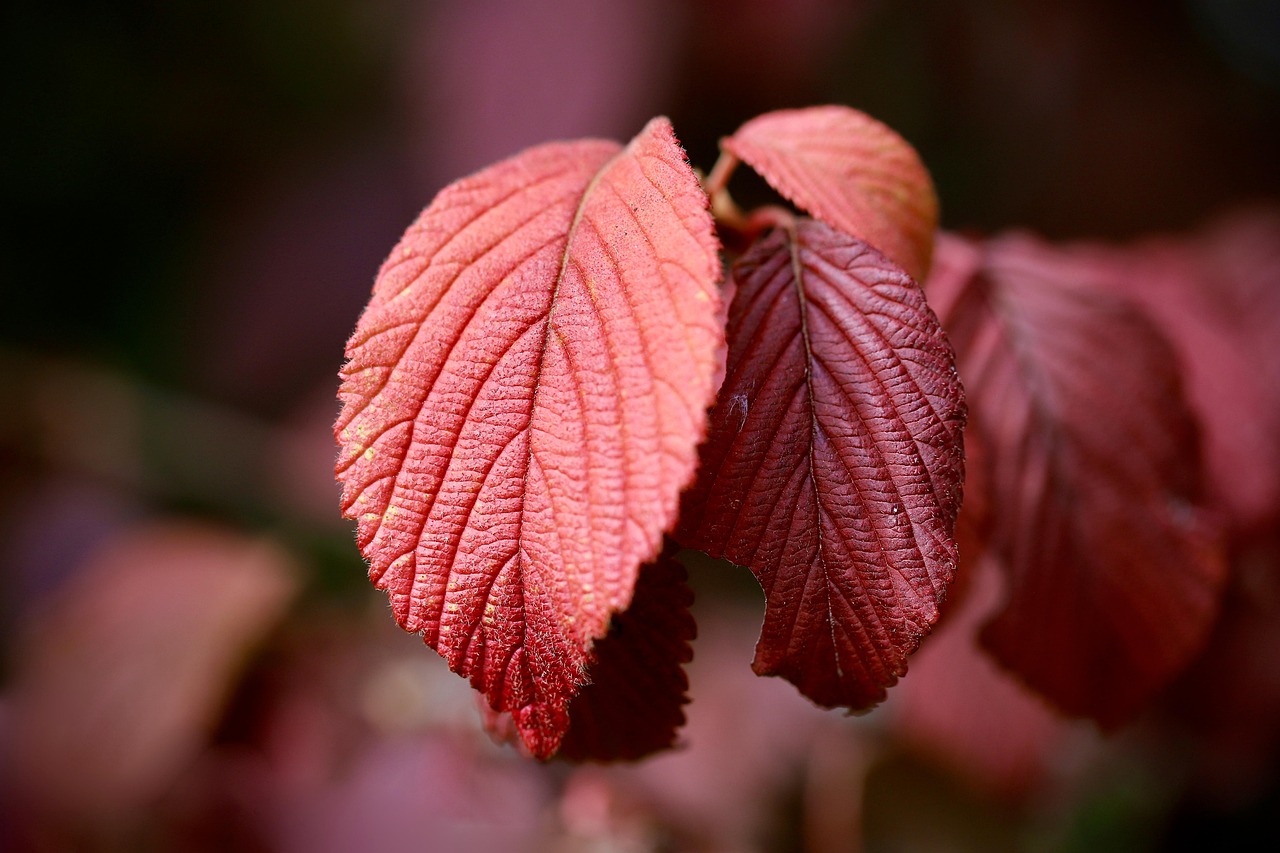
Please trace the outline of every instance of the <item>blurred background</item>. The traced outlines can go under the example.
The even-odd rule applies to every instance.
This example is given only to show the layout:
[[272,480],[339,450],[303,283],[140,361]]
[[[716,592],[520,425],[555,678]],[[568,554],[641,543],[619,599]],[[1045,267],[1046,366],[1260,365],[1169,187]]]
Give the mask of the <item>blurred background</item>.
[[0,848],[16,850],[902,850],[1192,850],[1232,848],[1258,833],[1275,840],[1280,791],[1280,572],[1271,560],[1249,575],[1267,609],[1140,722],[1105,737],[1089,724],[1061,720],[973,651],[972,624],[948,620],[883,707],[857,719],[815,710],[786,683],[753,677],[749,665],[763,602],[751,577],[716,564],[692,564],[698,627],[685,748],[630,768],[533,765],[483,735],[468,686],[390,618],[384,596],[369,585],[331,475],[338,366],[381,259],[442,185],[536,142],[589,135],[628,140],[652,114],[669,115],[695,166],[711,168],[718,138],[769,108],[846,103],[889,123],[917,147],[938,184],[944,227],[984,234],[1025,227],[1053,240],[1187,239],[1242,216],[1272,216],[1280,196],[1280,4],[1266,0],[963,2],[959,0],[245,0],[94,3],[10,1],[0,13],[0,175],[6,212],[0,236],[0,634]]

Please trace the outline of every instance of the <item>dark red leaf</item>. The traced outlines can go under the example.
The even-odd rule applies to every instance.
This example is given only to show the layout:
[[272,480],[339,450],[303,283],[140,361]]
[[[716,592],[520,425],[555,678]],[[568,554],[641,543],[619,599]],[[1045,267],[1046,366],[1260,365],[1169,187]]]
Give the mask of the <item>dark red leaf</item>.
[[657,554],[663,531],[673,525],[680,491],[693,474],[723,337],[717,317],[719,262],[705,199],[666,119],[656,119],[627,148],[596,140],[537,147],[446,188],[405,235],[379,273],[372,298],[348,347],[337,433],[343,513],[359,522],[357,538],[377,587],[387,589],[396,618],[406,630],[417,631],[501,711],[509,711],[533,755],[553,754],[568,724],[568,704],[583,683],[592,643],[606,633],[612,613],[628,606],[640,564]]
[[671,746],[685,719],[688,683],[683,666],[693,659],[691,644],[696,635],[696,626],[689,609],[694,597],[684,567],[668,552],[642,567],[630,608],[614,616],[608,635],[595,645],[589,683],[570,704],[570,726],[558,755],[571,760],[634,760]]
[[938,220],[938,201],[929,175],[914,149],[893,130],[859,111],[844,106],[825,106],[770,112],[745,123],[736,133],[722,141],[723,148],[755,169],[782,195],[830,226],[867,241],[920,281],[928,272]]
[[963,476],[962,430],[965,410],[951,350],[918,285],[868,244],[812,220],[799,220],[793,229],[776,229],[755,245],[733,268],[737,290],[730,309],[728,375],[714,411],[699,478],[683,505],[681,542],[752,568],[764,589],[768,606],[754,666],[758,673],[785,676],[820,705],[862,708],[875,703],[906,669],[906,659],[933,624],[957,560],[953,533]]
[[[614,616],[608,633],[593,649],[588,682],[569,707],[570,724],[556,756],[573,761],[635,760],[671,746],[685,719],[683,707],[687,702],[688,681],[683,666],[692,660],[691,642],[697,629],[689,609],[693,598],[685,569],[668,551],[641,568],[630,607]],[[485,724],[499,741],[511,740],[510,716],[488,713]]]
[[1280,639],[1280,530],[1272,529],[1270,541],[1254,541],[1233,555],[1233,571],[1224,600],[1223,612],[1205,649],[1162,697],[1164,707],[1187,728],[1196,755],[1191,769],[1203,790],[1227,793],[1232,802],[1258,802],[1274,785],[1276,756],[1280,756]]
[[1093,268],[1030,238],[1010,237],[979,246],[951,237],[939,241],[938,266],[928,291],[954,342],[971,409],[971,430],[984,453],[976,481],[987,492],[989,547],[1009,577],[1009,598],[983,631],[983,642],[1001,662],[1069,713],[1091,716],[1108,726],[1124,722],[1197,651],[1216,615],[1225,568],[1214,530],[1200,509],[1198,433],[1181,388],[1175,354],[1153,325],[1130,304],[1085,282]]

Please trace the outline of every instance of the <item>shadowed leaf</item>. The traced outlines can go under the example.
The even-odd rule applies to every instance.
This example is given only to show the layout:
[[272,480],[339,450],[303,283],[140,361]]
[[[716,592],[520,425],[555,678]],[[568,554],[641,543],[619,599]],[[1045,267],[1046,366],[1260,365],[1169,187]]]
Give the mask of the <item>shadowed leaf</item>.
[[590,684],[583,689],[570,706],[570,727],[558,755],[571,760],[634,760],[671,746],[685,719],[683,707],[687,702],[688,681],[683,666],[692,660],[691,642],[696,635],[696,626],[689,610],[693,600],[685,568],[669,554],[663,554],[658,560],[642,567],[631,606],[614,617],[609,634],[595,645]]
[[[601,761],[636,760],[673,745],[678,729],[684,724],[688,682],[683,666],[692,660],[691,642],[697,629],[689,609],[693,599],[685,568],[666,551],[641,569],[630,607],[614,616],[608,634],[594,646],[589,673],[590,682],[577,694],[569,708],[570,724],[556,757],[574,761]],[[509,741],[515,733],[508,715],[488,711],[485,725],[498,741]]]
[[508,711],[533,755],[553,755],[568,724],[568,704],[584,682],[591,645],[607,631],[611,615],[629,604],[639,565],[657,554],[663,532],[674,522],[679,492],[693,474],[724,335],[716,322],[719,263],[705,199],[665,119],[656,119],[624,149],[611,142],[585,141],[537,147],[446,188],[412,226],[384,265],[348,350],[335,433],[342,448],[337,467],[345,516],[358,520],[358,541],[377,587],[387,589],[396,618],[405,629],[419,632],[500,711]]
[[728,375],[715,408],[698,481],[685,500],[680,542],[752,568],[766,593],[767,610],[754,665],[758,673],[784,676],[821,705],[865,708],[879,701],[906,668],[906,659],[933,624],[957,561],[953,534],[963,475],[962,431],[965,409],[950,347],[917,284],[868,244],[809,219],[766,235],[733,268],[736,291],[730,310]]

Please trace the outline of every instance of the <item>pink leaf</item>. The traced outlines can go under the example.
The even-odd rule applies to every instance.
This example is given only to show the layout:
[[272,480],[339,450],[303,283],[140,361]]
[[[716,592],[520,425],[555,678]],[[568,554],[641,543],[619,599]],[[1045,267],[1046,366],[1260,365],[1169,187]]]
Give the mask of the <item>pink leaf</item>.
[[834,228],[860,238],[889,257],[919,281],[928,273],[938,218],[938,201],[929,175],[914,149],[890,128],[858,111],[838,105],[770,112],[745,123],[736,133],[722,141],[723,148],[755,169],[783,196]]
[[1198,238],[1154,241],[1131,248],[1080,247],[1079,251],[1107,270],[1105,284],[1137,301],[1173,343],[1184,365],[1188,398],[1204,426],[1204,449],[1208,472],[1207,487],[1235,532],[1265,533],[1280,517],[1280,352],[1275,345],[1280,331],[1280,218],[1274,212],[1236,215]]
[[657,554],[663,531],[673,525],[680,491],[693,474],[724,334],[717,323],[719,262],[705,199],[666,119],[655,119],[625,148],[603,140],[550,144],[530,150],[444,189],[406,234],[378,275],[371,300],[348,347],[340,396],[344,405],[336,426],[343,513],[358,522],[358,539],[376,586],[387,590],[398,622],[433,646],[500,711],[509,711],[533,755],[553,755],[567,726],[569,702],[583,684],[591,647],[630,600],[639,565]]
[[989,549],[1009,576],[1009,598],[984,629],[983,641],[998,659],[1065,711],[1115,726],[1131,717],[1199,649],[1216,614],[1225,567],[1213,528],[1200,509],[1199,452],[1195,423],[1180,386],[1177,360],[1165,338],[1130,304],[1085,283],[1093,268],[1029,238],[1009,237],[977,247],[952,237],[939,242],[938,265],[928,291],[954,341],[971,408],[971,429],[983,453],[977,480],[987,492]]
[[799,220],[792,229],[777,229],[758,242],[733,268],[737,290],[730,310],[728,374],[715,409],[700,476],[684,505],[681,542],[752,568],[764,589],[768,606],[754,665],[758,673],[785,676],[820,705],[862,708],[878,702],[906,668],[906,659],[933,624],[957,560],[953,534],[963,475],[963,399],[950,347],[917,284],[865,243],[813,220]]

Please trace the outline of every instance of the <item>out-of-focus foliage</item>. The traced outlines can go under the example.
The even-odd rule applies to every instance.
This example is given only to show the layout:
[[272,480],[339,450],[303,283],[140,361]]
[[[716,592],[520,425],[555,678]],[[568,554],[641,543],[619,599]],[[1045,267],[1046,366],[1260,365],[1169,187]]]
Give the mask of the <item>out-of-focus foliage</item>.
[[[1239,333],[1273,341],[1276,239],[1259,218],[1220,218],[1239,207],[1280,201],[1280,34],[1265,2],[972,4],[954,0],[694,0],[439,0],[44,3],[16,0],[0,11],[0,186],[8,213],[1,233],[0,510],[0,847],[7,849],[484,849],[875,850],[912,844],[953,849],[1209,849],[1277,835],[1271,816],[1280,797],[1280,569],[1273,458],[1232,488],[1234,413],[1266,407],[1256,374],[1222,355],[1220,330],[1177,299],[1190,255],[1261,289]],[[1200,657],[1133,723],[1111,736],[1057,717],[973,650],[974,630],[995,602],[980,567],[962,567],[956,601],[892,698],[870,716],[848,719],[806,706],[786,683],[753,677],[746,665],[761,616],[759,593],[708,562],[691,564],[699,625],[683,749],[630,768],[535,766],[478,734],[467,688],[389,620],[334,510],[333,375],[388,243],[447,180],[548,138],[627,138],[654,113],[672,117],[695,165],[711,166],[718,137],[762,111],[814,103],[846,103],[878,116],[917,147],[936,181],[945,228],[991,233],[1017,227],[1162,271],[1136,294],[1173,340],[1208,435],[1210,491],[1236,514],[1224,613]],[[128,586],[152,572],[183,594],[164,607]],[[767,199],[762,185],[734,188],[744,205]],[[104,759],[128,743],[131,763]]]

